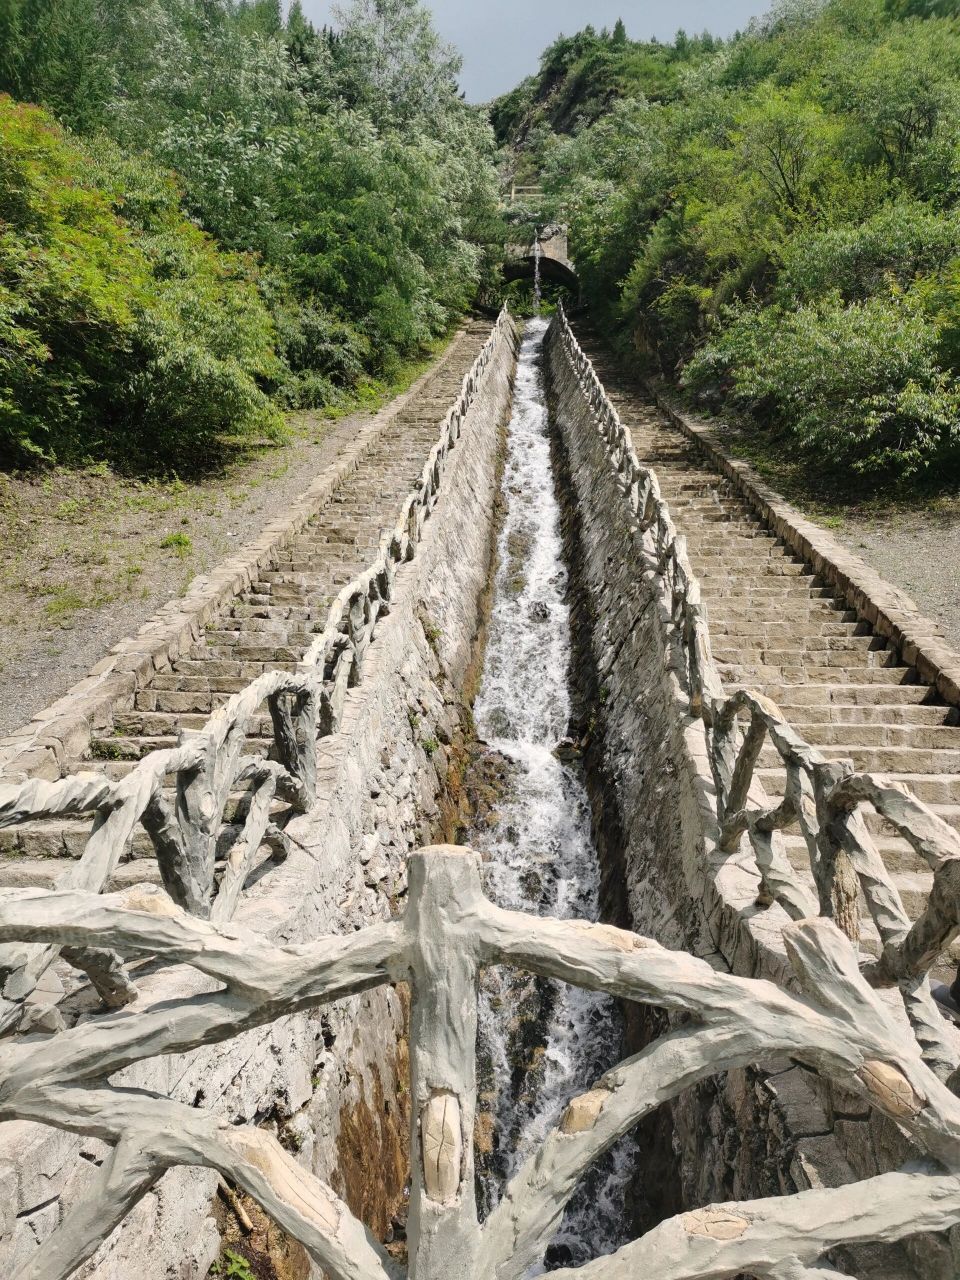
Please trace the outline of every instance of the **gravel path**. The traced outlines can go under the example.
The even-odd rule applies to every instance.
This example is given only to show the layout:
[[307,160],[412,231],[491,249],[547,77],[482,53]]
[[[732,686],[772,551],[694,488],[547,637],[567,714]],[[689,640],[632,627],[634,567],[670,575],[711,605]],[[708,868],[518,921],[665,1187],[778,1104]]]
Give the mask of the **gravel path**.
[[960,501],[939,504],[935,510],[897,512],[878,517],[845,517],[841,526],[830,530],[835,536],[892,584],[905,590],[928,616],[940,625],[950,645],[960,652]]
[[373,414],[370,409],[333,421],[303,415],[295,440],[195,485],[146,486],[96,472],[59,472],[38,476],[0,476],[0,735],[16,729],[82,678],[113,644],[135,631],[167,601],[182,594],[194,576],[206,572],[252,538],[304,490]]

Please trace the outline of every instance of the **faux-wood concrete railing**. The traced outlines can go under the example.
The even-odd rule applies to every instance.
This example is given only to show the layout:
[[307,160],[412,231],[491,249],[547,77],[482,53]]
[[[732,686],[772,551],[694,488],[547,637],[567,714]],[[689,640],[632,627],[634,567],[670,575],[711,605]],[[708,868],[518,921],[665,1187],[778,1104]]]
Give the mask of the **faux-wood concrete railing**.
[[[654,470],[640,463],[629,429],[623,425],[590,361],[578,343],[561,305],[559,319],[563,346],[586,399],[632,515],[649,544],[652,565],[683,654],[690,711],[704,722],[722,851],[733,855],[745,833],[750,840],[760,881],[759,906],[778,902],[793,921],[819,914],[832,919],[855,944],[861,934],[860,891],[880,937],[880,956],[864,966],[864,975],[874,987],[897,987],[927,1063],[960,1093],[957,1045],[930,992],[929,972],[960,932],[960,835],[904,787],[879,775],[856,772],[850,761],[828,761],[790,726],[774,703],[759,692],[741,691],[728,698],[712,656],[708,622],[698,582],[687,557],[685,538],[677,532]],[[912,922],[862,817],[863,807],[870,806],[902,835],[933,871],[933,886],[919,917]],[[773,808],[758,805],[752,784],[762,748],[767,740],[777,749],[787,772],[787,785],[784,799]],[[796,877],[778,833],[798,823],[806,843],[817,900]]]
[[[931,1163],[833,1189],[701,1208],[670,1219],[613,1254],[555,1274],[562,1280],[616,1280],[655,1275],[660,1280],[720,1280],[746,1273],[772,1280],[840,1280],[820,1257],[836,1246],[947,1229],[960,1221],[960,1102],[927,1066],[913,1037],[863,979],[852,944],[829,919],[789,923],[783,937],[801,993],[716,971],[709,963],[608,925],[531,916],[498,908],[482,894],[480,857],[466,848],[446,846],[417,852],[409,861],[407,910],[402,918],[302,945],[280,948],[245,928],[191,917],[159,890],[100,895],[71,891],[0,895],[0,940],[95,949],[189,965],[220,984],[218,989],[151,1008],[100,1017],[48,1038],[7,1041],[0,1049],[0,1120],[23,1118],[103,1139],[114,1147],[88,1191],[11,1280],[67,1280],[169,1168],[185,1165],[213,1167],[257,1201],[333,1280],[521,1280],[543,1254],[582,1175],[611,1145],[657,1107],[708,1077],[780,1052],[829,1077],[903,1126]],[[226,1040],[279,1018],[390,982],[410,984],[411,1185],[407,1266],[394,1262],[334,1192],[300,1165],[269,1133],[141,1089],[115,1086],[109,1077],[132,1063]],[[476,1213],[474,1159],[478,974],[495,963],[684,1015],[682,1024],[606,1073],[591,1091],[572,1099],[537,1151],[520,1168],[483,1224]]]
[[[361,682],[365,654],[380,616],[389,610],[396,566],[413,558],[441,486],[445,458],[459,438],[462,423],[478,392],[485,372],[512,323],[505,308],[443,421],[438,438],[392,532],[384,536],[376,561],[358,578],[344,586],[330,608],[324,628],[304,654],[296,672],[267,671],[217,710],[202,729],[182,731],[178,747],[151,752],[124,778],[115,782],[99,774],[81,772],[53,782],[36,779],[15,786],[0,786],[0,827],[64,815],[93,814],[92,833],[78,862],[59,879],[57,889],[99,894],[127,851],[139,824],[145,828],[154,846],[162,882],[172,901],[195,916],[223,922],[233,918],[244,884],[264,843],[281,859],[287,850],[285,833],[270,821],[273,798],[287,799],[295,812],[307,813],[316,801],[317,740],[338,731],[347,688]],[[21,944],[0,945],[0,973],[3,977],[0,1032],[17,1024],[26,999],[58,955],[86,973],[106,1003],[114,1008],[130,1003],[137,993],[116,956],[97,950]],[[271,714],[276,761],[245,755],[247,727],[265,702]],[[250,789],[242,822],[227,826],[223,817],[229,796],[243,785]],[[175,790],[172,804],[162,792],[170,777]],[[218,877],[217,860],[225,860]]]

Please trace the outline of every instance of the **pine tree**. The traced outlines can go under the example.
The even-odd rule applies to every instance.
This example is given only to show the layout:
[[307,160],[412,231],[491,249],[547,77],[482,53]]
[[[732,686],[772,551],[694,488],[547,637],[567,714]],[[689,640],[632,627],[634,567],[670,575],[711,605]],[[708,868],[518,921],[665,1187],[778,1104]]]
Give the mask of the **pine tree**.
[[620,46],[627,44],[627,35],[625,26],[622,18],[618,18],[613,29],[612,44]]

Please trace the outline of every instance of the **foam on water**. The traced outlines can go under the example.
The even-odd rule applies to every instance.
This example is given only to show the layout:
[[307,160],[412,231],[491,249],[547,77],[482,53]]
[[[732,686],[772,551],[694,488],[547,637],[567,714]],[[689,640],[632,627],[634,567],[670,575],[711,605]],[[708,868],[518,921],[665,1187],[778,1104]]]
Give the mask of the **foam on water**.
[[[554,489],[541,360],[547,321],[538,318],[527,324],[520,357],[503,480],[506,512],[499,543],[499,562],[484,671],[475,711],[478,736],[513,765],[506,793],[498,798],[496,826],[471,836],[486,858],[486,890],[499,905],[535,913],[597,920],[599,911],[599,864],[590,833],[589,803],[579,765],[559,760],[553,750],[568,731],[571,712],[570,686],[571,632],[558,503]],[[507,1179],[536,1149],[571,1097],[590,1087],[622,1054],[622,1022],[617,1004],[605,997],[498,968],[486,973],[481,994],[480,1059],[492,1087],[497,1146],[481,1184],[481,1202],[488,1211],[498,1200]],[[571,1204],[550,1256],[556,1264],[579,1264],[624,1242],[624,1194],[631,1171],[631,1145],[618,1146]]]

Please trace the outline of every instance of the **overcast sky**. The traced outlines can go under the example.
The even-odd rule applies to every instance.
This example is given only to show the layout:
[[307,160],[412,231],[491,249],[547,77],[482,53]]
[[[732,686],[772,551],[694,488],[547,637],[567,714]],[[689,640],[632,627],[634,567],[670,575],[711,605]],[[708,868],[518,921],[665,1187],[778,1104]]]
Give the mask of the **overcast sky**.
[[[591,22],[597,28],[611,26],[621,15],[632,39],[670,39],[681,26],[691,34],[707,29],[716,35],[729,35],[769,8],[771,0],[433,0],[430,4],[439,33],[458,48],[465,60],[460,83],[471,101],[484,102],[506,91],[537,68],[540,53],[561,33],[572,34]],[[304,11],[318,25],[331,21],[332,4],[327,0],[303,0]]]

